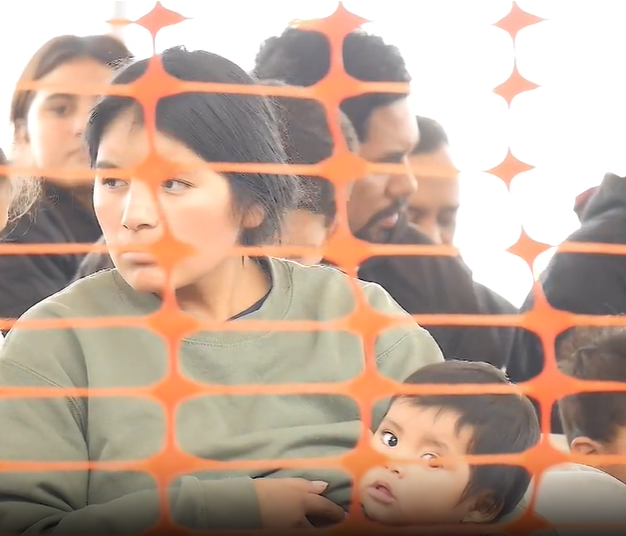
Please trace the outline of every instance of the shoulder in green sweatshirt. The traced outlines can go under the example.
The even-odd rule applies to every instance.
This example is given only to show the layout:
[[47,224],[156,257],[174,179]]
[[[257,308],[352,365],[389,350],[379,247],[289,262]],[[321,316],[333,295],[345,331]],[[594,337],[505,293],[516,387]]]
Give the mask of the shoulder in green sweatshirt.
[[[83,279],[32,308],[11,331],[0,356],[0,387],[77,388],[94,389],[88,399],[65,396],[21,399],[0,397],[0,461],[5,462],[121,462],[116,471],[0,472],[0,532],[51,532],[63,534],[130,533],[148,529],[157,522],[161,509],[155,483],[148,474],[125,468],[124,463],[144,460],[158,454],[164,445],[167,423],[159,402],[133,396],[132,388],[146,388],[162,380],[168,372],[169,358],[165,343],[154,331],[129,327],[23,329],[23,321],[95,317],[144,316],[158,309],[160,302],[156,296],[136,293],[115,270]],[[357,404],[346,396],[294,394],[285,395],[201,396],[183,402],[175,418],[175,436],[181,450],[200,458],[223,461],[326,457],[347,454],[355,445],[361,430]],[[357,377],[364,369],[364,341],[355,334],[335,329],[302,332],[258,331],[199,332],[181,342],[177,363],[185,376],[200,384],[236,385],[341,382]],[[191,473],[174,481],[169,489],[170,506],[176,523],[195,529],[234,529],[261,528],[260,516],[253,478],[299,477],[330,482],[326,497],[347,508],[350,500],[350,475],[314,466],[306,470],[281,470],[279,461],[275,470],[265,468],[218,472]],[[330,267],[304,267],[290,261],[267,260],[274,285],[262,308],[237,320],[288,320],[333,321],[348,315],[356,305],[349,277]],[[428,333],[416,324],[406,322],[379,335],[375,347],[378,369],[384,375],[400,382],[421,366],[442,360],[440,350]],[[358,282],[367,300],[379,313],[408,316],[377,284]],[[129,388],[128,396],[111,398],[96,395],[100,388]]]

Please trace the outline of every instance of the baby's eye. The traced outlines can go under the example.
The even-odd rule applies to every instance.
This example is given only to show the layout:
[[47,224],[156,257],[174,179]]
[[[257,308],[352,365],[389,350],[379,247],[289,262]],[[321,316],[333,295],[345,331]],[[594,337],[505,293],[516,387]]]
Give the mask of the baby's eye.
[[440,459],[438,455],[433,453],[426,453],[421,456],[421,457],[424,461],[425,460],[427,465],[431,467],[441,467]]
[[398,439],[392,432],[388,431],[384,431],[381,435],[381,439],[383,443],[383,444],[389,447],[396,447],[398,444]]

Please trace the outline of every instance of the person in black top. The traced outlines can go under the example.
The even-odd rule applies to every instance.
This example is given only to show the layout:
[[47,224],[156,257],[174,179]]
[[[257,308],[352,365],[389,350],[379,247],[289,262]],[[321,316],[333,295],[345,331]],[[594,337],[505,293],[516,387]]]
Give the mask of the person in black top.
[[[6,229],[3,236],[4,242],[38,245],[65,243],[93,243],[101,234],[93,212],[91,196],[93,179],[88,167],[88,160],[83,138],[88,115],[98,95],[84,94],[86,86],[101,87],[107,83],[116,67],[132,57],[122,41],[110,35],[100,35],[84,37],[67,35],[57,37],[45,44],[29,61],[20,77],[11,101],[10,118],[14,131],[14,153],[10,159],[16,166],[40,168],[43,195],[31,213],[20,218]],[[83,256],[78,254],[34,254],[30,255],[0,255],[0,317],[17,318],[36,303],[64,288],[72,279]],[[36,90],[26,89],[22,86],[35,81],[45,84]],[[82,91],[75,94],[63,90],[62,85],[71,85]]]
[[[418,186],[410,168],[409,157],[419,140],[419,129],[408,102],[408,93],[376,93],[347,98],[341,105],[341,110],[353,123],[360,145],[359,155],[372,162],[404,164],[395,174],[379,174],[361,178],[354,184],[348,204],[348,217],[351,230],[357,238],[372,243],[414,245],[434,245],[433,241],[408,221],[406,206]],[[488,289],[475,285],[471,273],[459,258],[450,256],[420,256],[373,257],[361,264],[359,278],[377,283],[384,287],[405,310],[412,314],[499,314],[512,312],[508,308],[502,309],[502,299]],[[330,67],[330,43],[326,36],[319,32],[289,28],[279,36],[270,37],[261,45],[253,71],[256,77],[279,79],[296,86],[311,86],[326,77]],[[406,83],[412,81],[398,48],[386,44],[380,37],[358,30],[347,35],[343,44],[343,65],[348,74],[360,81]],[[428,329],[440,346],[445,358],[485,361],[502,368],[506,366],[511,354],[511,329],[427,325]]]
[[[435,244],[453,245],[457,223],[457,216],[460,205],[459,172],[453,163],[448,136],[442,125],[432,118],[416,116],[421,138],[408,159],[419,186],[416,192],[408,199],[407,218],[419,231]],[[473,288],[481,310],[489,314],[502,314],[513,315],[518,314],[518,309],[507,300],[486,286],[474,281]],[[515,328],[499,328],[492,331],[504,350],[502,359],[498,359],[492,364],[503,365],[507,363],[506,356],[513,356],[518,349],[515,344],[516,332]],[[471,277],[470,270],[459,256],[457,260]]]
[[[626,315],[626,256],[618,254],[557,253],[551,260],[539,279],[548,302],[555,309],[581,315]],[[567,238],[565,242],[594,243],[616,245],[626,245],[626,178],[609,173],[604,178],[600,186],[587,201],[581,215],[581,227]],[[539,338],[531,332],[523,331],[518,334],[523,350],[518,359],[511,362],[508,371],[512,381],[523,382],[537,377],[544,368],[544,349]],[[563,431],[557,411],[553,407],[552,420],[552,431],[559,434]],[[532,291],[521,308],[524,312],[532,310],[536,301]],[[569,330],[556,337],[557,352],[569,334]]]

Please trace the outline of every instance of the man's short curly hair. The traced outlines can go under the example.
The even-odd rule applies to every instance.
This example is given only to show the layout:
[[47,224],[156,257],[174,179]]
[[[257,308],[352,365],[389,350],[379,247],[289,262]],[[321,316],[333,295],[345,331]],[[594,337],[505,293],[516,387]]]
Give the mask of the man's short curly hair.
[[[270,97],[270,101],[273,103],[283,145],[289,164],[314,165],[332,156],[335,145],[324,106],[317,100],[293,97]],[[322,177],[299,176],[301,189],[297,207],[312,213],[323,215],[328,226],[334,221],[336,214],[335,188],[331,182]],[[358,152],[358,143],[356,134],[347,116],[340,111],[339,122],[342,134],[349,150],[353,152]],[[283,87],[288,85],[283,82],[275,80],[260,80],[261,85]]]
[[[279,36],[271,37],[262,44],[256,58],[253,74],[259,79],[278,79],[290,85],[305,87],[312,86],[325,78],[330,68],[330,42],[322,32],[288,28]],[[358,30],[347,35],[343,44],[343,61],[346,72],[352,77],[365,82],[409,83],[411,79],[406,67],[405,62],[397,47],[385,43],[381,37]],[[350,120],[361,142],[366,141],[369,119],[375,109],[386,106],[406,97],[408,93],[370,93],[347,99],[341,105],[342,110]]]

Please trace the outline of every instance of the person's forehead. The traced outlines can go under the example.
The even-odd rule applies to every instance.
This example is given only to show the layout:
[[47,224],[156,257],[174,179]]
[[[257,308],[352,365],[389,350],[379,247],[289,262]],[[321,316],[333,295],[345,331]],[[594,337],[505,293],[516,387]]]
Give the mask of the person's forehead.
[[377,108],[372,112],[368,124],[368,137],[366,141],[367,145],[376,146],[376,155],[382,156],[399,152],[409,153],[419,140],[419,133],[416,120],[410,109],[408,98],[403,98],[385,106]]
[[415,154],[409,155],[409,164],[415,174],[431,176],[458,177],[459,171],[456,167],[453,160],[448,146],[443,145],[438,149],[429,153]]
[[[60,65],[37,81],[45,87],[47,85],[53,86],[57,84],[67,85],[69,81],[73,84],[90,84],[92,85],[107,82],[111,76],[111,72],[110,68],[90,58],[78,58]],[[49,92],[59,92],[52,87]],[[65,87],[63,92],[66,93],[69,88]]]
[[182,143],[158,131],[150,134],[144,123],[138,120],[135,108],[129,108],[111,120],[104,130],[98,146],[98,159],[104,159],[118,165],[127,164],[137,165],[152,155],[157,155],[164,160],[160,164],[168,163],[169,171],[174,172],[178,165],[182,166],[177,172],[187,172],[190,165],[205,163],[202,159]]
[[445,179],[428,177],[423,179],[418,177],[419,186],[417,190],[409,199],[409,206],[416,208],[437,211],[458,208],[460,195],[459,194],[458,182],[454,179],[446,178]]
[[466,427],[459,429],[460,414],[453,410],[439,407],[421,406],[410,400],[397,399],[391,406],[386,416],[386,420],[396,423],[406,431],[416,436],[431,436],[434,432],[442,441],[458,443],[465,445],[471,437],[471,431]]

